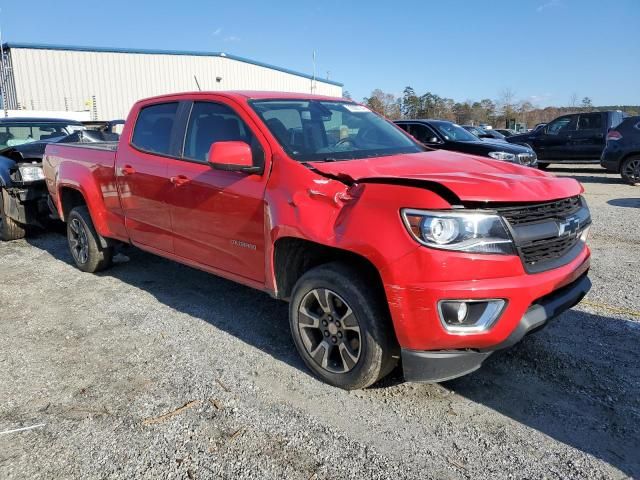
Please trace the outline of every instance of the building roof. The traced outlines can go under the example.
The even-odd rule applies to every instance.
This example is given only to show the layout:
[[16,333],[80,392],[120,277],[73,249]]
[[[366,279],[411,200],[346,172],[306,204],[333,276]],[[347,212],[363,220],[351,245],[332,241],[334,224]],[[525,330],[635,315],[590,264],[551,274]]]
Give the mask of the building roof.
[[107,47],[75,46],[67,45],[58,45],[31,43],[11,42],[3,43],[3,48],[8,49],[31,49],[50,50],[117,53],[160,55],[204,56],[213,57],[221,57],[254,65],[263,67],[297,76],[314,80],[320,82],[343,87],[342,83],[336,82],[331,80],[314,77],[310,75],[292,70],[222,52],[185,51],[181,50],[166,50],[146,49]]
[[201,96],[213,95],[231,98],[247,100],[313,100],[336,101],[342,101],[349,102],[349,100],[341,98],[329,96],[303,93],[287,92],[257,91],[237,90],[221,90],[217,91],[197,91],[173,93],[166,94],[140,99],[139,102],[146,102],[152,100],[154,101],[169,98],[174,99],[184,97],[191,98]]

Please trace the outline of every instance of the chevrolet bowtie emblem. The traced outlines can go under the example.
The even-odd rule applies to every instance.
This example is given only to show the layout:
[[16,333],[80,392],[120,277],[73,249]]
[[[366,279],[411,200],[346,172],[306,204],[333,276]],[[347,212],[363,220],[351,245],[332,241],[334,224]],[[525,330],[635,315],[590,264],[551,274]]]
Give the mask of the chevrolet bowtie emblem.
[[570,235],[574,235],[578,232],[580,225],[580,220],[576,217],[570,217],[558,223],[558,227],[559,231],[558,236]]

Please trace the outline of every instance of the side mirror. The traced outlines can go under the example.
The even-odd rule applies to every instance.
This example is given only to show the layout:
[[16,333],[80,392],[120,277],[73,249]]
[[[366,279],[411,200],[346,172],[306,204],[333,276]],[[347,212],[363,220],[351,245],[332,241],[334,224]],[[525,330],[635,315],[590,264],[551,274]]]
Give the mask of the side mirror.
[[441,143],[439,139],[436,137],[432,137],[428,138],[426,143],[432,144],[436,144]]
[[232,171],[250,173],[258,173],[262,171],[262,167],[252,165],[253,161],[251,148],[247,143],[239,141],[224,141],[213,143],[210,148],[207,161],[214,169],[228,171]]

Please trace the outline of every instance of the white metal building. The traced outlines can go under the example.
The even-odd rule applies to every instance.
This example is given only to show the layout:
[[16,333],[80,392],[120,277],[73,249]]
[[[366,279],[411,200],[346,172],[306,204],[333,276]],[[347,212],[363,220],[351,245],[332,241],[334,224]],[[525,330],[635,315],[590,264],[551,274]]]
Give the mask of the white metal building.
[[40,111],[71,112],[88,111],[91,118],[103,120],[125,118],[132,104],[139,99],[161,94],[185,91],[205,90],[261,90],[311,93],[342,97],[342,83],[316,78],[309,75],[220,52],[169,51],[8,43],[3,45],[3,57],[0,63],[0,78],[5,110],[23,110]]

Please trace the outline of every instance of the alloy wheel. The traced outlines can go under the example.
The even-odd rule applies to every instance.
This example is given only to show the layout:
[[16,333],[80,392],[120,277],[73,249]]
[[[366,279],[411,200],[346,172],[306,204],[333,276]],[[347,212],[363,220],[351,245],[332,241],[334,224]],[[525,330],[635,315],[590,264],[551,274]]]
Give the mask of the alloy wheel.
[[352,370],[357,364],[361,354],[362,346],[360,327],[356,316],[345,300],[336,293],[331,290],[323,288],[316,288],[307,293],[301,302],[297,314],[297,324],[304,348],[314,362],[320,367],[332,373],[346,373]]
[[89,246],[87,236],[84,228],[81,222],[77,218],[73,218],[69,224],[68,238],[71,252],[75,260],[80,264],[84,264],[88,261],[89,251]]
[[640,158],[636,158],[627,162],[624,166],[623,176],[635,182],[640,182]]

